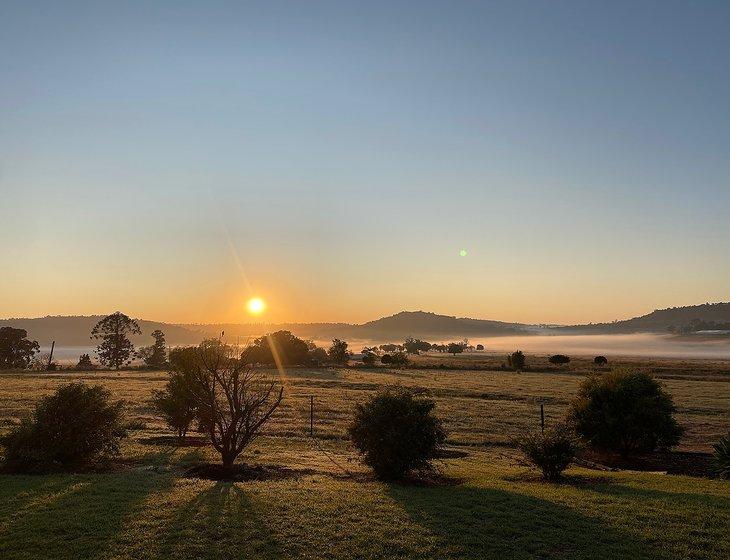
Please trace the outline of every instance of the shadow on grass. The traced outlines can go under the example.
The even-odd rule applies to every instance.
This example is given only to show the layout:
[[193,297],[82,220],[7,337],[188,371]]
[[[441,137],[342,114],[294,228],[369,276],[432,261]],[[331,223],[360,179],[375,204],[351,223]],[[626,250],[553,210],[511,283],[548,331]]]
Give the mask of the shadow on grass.
[[628,534],[618,531],[598,519],[582,515],[573,509],[542,499],[497,489],[464,486],[419,488],[390,485],[387,492],[405,509],[411,519],[437,536],[445,556],[469,559],[557,559],[572,558],[609,559],[630,558],[634,560],[663,557],[657,552]]
[[257,512],[257,506],[251,502],[244,491],[234,483],[221,481],[201,492],[176,511],[165,531],[165,537],[161,543],[157,552],[151,558],[159,559],[180,558],[207,558],[216,559],[237,558],[276,559],[282,557],[282,552],[274,538]]
[[648,500],[655,500],[667,504],[676,504],[677,511],[686,511],[688,505],[701,509],[709,507],[721,511],[730,511],[730,494],[724,496],[701,493],[674,492],[619,484],[599,484],[597,485],[585,486],[587,490],[620,499],[637,502],[637,504],[644,504]]
[[131,473],[108,475],[55,475],[49,482],[49,477],[17,476],[3,476],[0,484],[14,488],[15,494],[11,508],[0,507],[0,558],[7,560],[18,558],[48,559],[67,558],[94,558],[103,550],[107,542],[119,532],[125,521],[143,502],[150,493],[169,486],[171,478],[145,473]]

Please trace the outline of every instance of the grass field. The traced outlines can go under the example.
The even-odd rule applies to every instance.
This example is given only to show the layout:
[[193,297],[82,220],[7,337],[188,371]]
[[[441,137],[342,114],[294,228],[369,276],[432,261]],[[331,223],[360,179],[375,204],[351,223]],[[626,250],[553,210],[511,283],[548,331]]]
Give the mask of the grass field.
[[[191,445],[177,448],[147,403],[153,389],[163,385],[165,373],[140,371],[116,372],[0,373],[0,430],[6,429],[60,383],[78,379],[103,385],[127,401],[128,417],[144,424],[125,441],[121,458],[112,472],[100,474],[29,476],[0,475],[0,559],[151,558],[593,558],[724,559],[730,557],[730,482],[653,473],[595,471],[573,467],[563,484],[545,484],[512,460],[514,452],[505,444],[524,427],[539,425],[539,402],[545,403],[549,423],[562,416],[589,364],[576,363],[570,370],[521,373],[494,371],[489,358],[447,357],[420,357],[414,368],[400,371],[348,369],[334,370],[292,370],[287,373],[285,403],[265,433],[241,459],[250,464],[283,466],[265,480],[231,483],[184,477],[186,469],[201,462],[218,460],[208,447],[194,437]],[[449,432],[450,457],[438,462],[452,484],[424,487],[376,483],[357,460],[343,436],[353,405],[382,385],[395,383],[430,391]],[[654,371],[674,396],[680,421],[688,427],[681,449],[702,451],[729,429],[730,381],[724,363],[667,361],[635,364]],[[315,438],[308,438],[310,394],[315,398]],[[430,369],[442,365],[461,369]]]

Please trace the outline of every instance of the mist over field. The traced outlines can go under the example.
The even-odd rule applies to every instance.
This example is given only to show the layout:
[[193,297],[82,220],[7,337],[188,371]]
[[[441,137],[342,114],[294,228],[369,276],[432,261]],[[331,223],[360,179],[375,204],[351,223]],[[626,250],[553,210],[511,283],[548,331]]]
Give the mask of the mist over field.
[[[730,359],[730,337],[719,337],[715,340],[704,338],[695,340],[669,335],[642,333],[643,334],[589,335],[535,335],[521,336],[477,337],[469,340],[473,344],[485,344],[485,353],[506,353],[519,349],[527,353],[540,354],[555,354],[559,353],[575,356],[593,356],[597,355],[639,357],[705,359]],[[89,353],[93,358],[95,346],[56,346],[54,350],[54,359],[60,363],[75,363],[81,353]],[[359,339],[349,339],[348,343],[351,351],[359,353],[363,347],[374,346],[385,343],[401,343],[403,340]],[[443,343],[460,340],[464,337],[456,334],[452,337],[428,341]],[[327,348],[331,343],[331,339],[315,339],[314,342],[319,346]],[[50,346],[41,346],[41,352],[50,352]]]

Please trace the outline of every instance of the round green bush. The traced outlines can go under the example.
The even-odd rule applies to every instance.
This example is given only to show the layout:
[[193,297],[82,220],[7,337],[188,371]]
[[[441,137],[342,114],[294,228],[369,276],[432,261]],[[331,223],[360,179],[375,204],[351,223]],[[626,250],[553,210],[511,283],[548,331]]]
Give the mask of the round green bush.
[[99,386],[89,387],[82,383],[73,383],[59,387],[55,393],[42,399],[37,405],[32,417],[23,421],[20,425],[0,439],[0,443],[5,447],[5,465],[8,470],[20,472],[46,472],[78,469],[118,454],[120,439],[126,435],[122,420],[123,406],[121,401],[109,403],[110,392]]
[[563,471],[570,465],[579,449],[578,440],[574,433],[568,426],[561,424],[543,431],[530,432],[522,436],[517,442],[518,446],[529,461],[541,470],[545,480],[556,480],[560,479]]
[[664,391],[660,383],[646,373],[628,370],[618,370],[599,376],[592,376],[581,384],[577,398],[571,403],[569,418],[574,424],[577,432],[590,446],[606,451],[617,452],[624,456],[636,453],[649,452],[658,448],[667,449],[678,443],[683,431],[673,416],[676,410],[671,395]]
[[363,456],[364,462],[373,469],[378,478],[386,480],[398,479],[415,470],[428,470],[431,466],[430,460],[436,456],[446,436],[440,420],[432,414],[436,403],[431,399],[415,396],[412,392],[399,388],[385,390],[377,394],[364,403],[357,406],[354,419],[348,430],[354,445]]

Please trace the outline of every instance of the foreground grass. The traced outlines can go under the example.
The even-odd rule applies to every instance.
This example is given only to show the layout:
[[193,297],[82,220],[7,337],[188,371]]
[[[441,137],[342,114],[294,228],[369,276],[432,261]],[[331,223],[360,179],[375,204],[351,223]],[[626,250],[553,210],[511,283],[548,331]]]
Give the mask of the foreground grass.
[[104,475],[0,476],[0,559],[145,558],[149,559],[236,558],[495,558],[541,558],[724,559],[730,557],[730,501],[726,482],[651,474],[571,472],[564,485],[541,484],[515,468],[485,465],[484,457],[472,457],[448,463],[446,473],[464,478],[461,485],[426,487],[401,486],[315,474],[287,480],[235,483],[188,479],[169,473],[139,470]]
[[[164,372],[124,372],[0,373],[0,434],[29,412],[39,398],[72,379],[103,385],[127,402],[128,416],[140,425],[123,444],[121,460],[109,474],[26,476],[0,475],[0,560],[304,558],[355,559],[531,559],[730,559],[730,482],[646,473],[615,473],[573,469],[563,485],[544,484],[512,464],[505,442],[526,427],[538,425],[539,403],[545,403],[549,423],[562,416],[582,377],[575,372],[523,373],[485,371],[389,370],[294,370],[286,372],[286,399],[262,439],[246,450],[245,461],[257,464],[285,466],[296,476],[277,480],[231,483],[186,478],[183,473],[192,465],[219,459],[208,445],[175,447],[169,433],[150,408],[149,398],[166,380]],[[393,382],[428,391],[437,400],[437,411],[450,431],[449,444],[466,456],[443,461],[443,472],[460,483],[435,487],[387,485],[372,480],[343,439],[353,406],[380,387]],[[665,380],[679,408],[679,418],[689,430],[682,443],[684,449],[704,451],[728,429],[729,380],[724,374],[703,378],[675,375]],[[310,395],[316,398],[315,438],[306,438]]]

